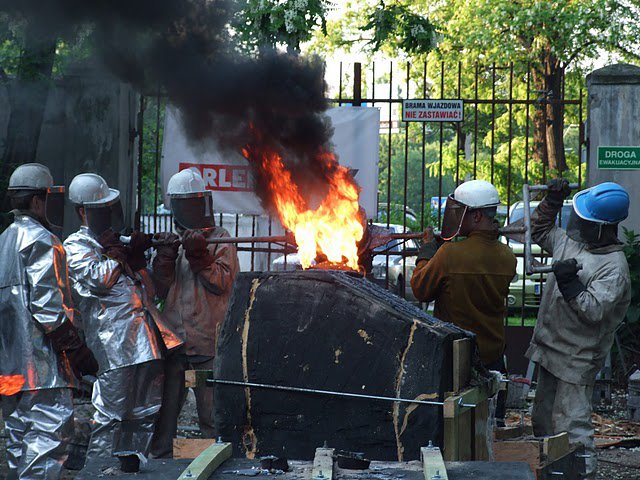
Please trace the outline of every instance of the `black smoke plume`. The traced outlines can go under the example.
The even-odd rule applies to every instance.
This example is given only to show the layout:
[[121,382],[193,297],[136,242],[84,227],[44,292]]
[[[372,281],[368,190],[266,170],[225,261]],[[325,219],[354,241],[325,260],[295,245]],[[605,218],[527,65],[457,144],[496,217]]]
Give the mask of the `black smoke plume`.
[[[223,148],[239,152],[244,146],[258,143],[281,154],[298,182],[322,190],[328,174],[336,166],[319,160],[318,153],[329,147],[331,132],[330,122],[323,114],[327,107],[323,62],[318,58],[310,58],[277,52],[263,53],[257,58],[240,55],[235,47],[227,24],[235,4],[229,1],[195,0],[0,0],[0,11],[24,17],[26,21],[41,21],[65,31],[84,24],[92,24],[96,54],[109,71],[142,92],[163,91],[171,104],[178,107],[187,136],[195,144],[213,139]],[[269,200],[263,192],[258,192],[265,206],[269,207]],[[263,184],[257,171],[258,185]]]

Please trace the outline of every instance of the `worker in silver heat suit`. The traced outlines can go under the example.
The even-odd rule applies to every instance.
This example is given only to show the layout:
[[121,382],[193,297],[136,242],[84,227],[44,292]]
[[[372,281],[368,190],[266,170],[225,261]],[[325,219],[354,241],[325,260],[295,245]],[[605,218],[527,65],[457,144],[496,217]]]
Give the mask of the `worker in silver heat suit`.
[[110,188],[101,176],[85,172],[75,177],[69,187],[69,199],[75,206],[82,223],[81,229],[68,237],[64,244],[68,257],[69,271],[75,300],[84,322],[87,342],[95,353],[100,367],[98,377],[93,389],[92,402],[96,410],[94,417],[95,422],[87,454],[87,462],[102,458],[118,457],[122,471],[135,472],[148,456],[154,421],[159,411],[162,399],[163,367],[162,357],[165,346],[159,331],[161,319],[153,301],[154,295],[152,283],[146,271],[145,251],[151,244],[150,237],[139,232],[133,232],[130,245],[123,245],[119,232],[122,227],[122,211],[118,191]]
[[95,374],[98,367],[95,359],[84,343],[76,327],[64,249],[58,238],[50,231],[54,226],[61,228],[64,209],[64,187],[55,187],[48,168],[39,164],[25,164],[17,168],[10,177],[8,192],[13,209],[14,221],[0,236],[0,366],[0,382],[4,420],[7,436],[7,455],[10,477],[22,479],[58,479],[67,454],[67,445],[73,433],[72,387],[77,386],[75,378]]
[[[211,192],[206,190],[204,182],[199,173],[192,170],[183,170],[169,179],[167,192],[170,198],[172,211],[182,241],[178,249],[178,237],[173,234],[156,235],[155,240],[169,245],[158,247],[153,263],[153,273],[158,296],[165,300],[163,313],[170,324],[185,342],[183,350],[169,357],[166,363],[163,406],[157,424],[152,447],[152,454],[157,457],[170,457],[172,453],[172,438],[176,435],[177,421],[185,396],[185,368],[212,370],[218,333],[225,316],[234,280],[239,268],[236,247],[232,244],[207,244],[207,240],[230,236],[224,228],[215,226]],[[203,436],[211,438],[215,436],[213,421],[213,389],[209,387],[194,388],[200,428]]]
[[593,384],[611,347],[617,326],[623,320],[630,301],[630,275],[622,244],[618,239],[618,224],[628,216],[629,194],[620,186],[611,182],[603,183],[577,193],[573,199],[573,210],[565,230],[555,225],[555,220],[570,192],[567,180],[557,179],[550,182],[547,195],[535,211],[532,220],[532,237],[542,247],[553,255],[553,273],[547,277],[536,325],[530,347],[525,355],[539,365],[538,381],[532,415],[534,433],[539,436],[568,432],[570,443],[584,446],[586,456],[586,478],[594,479],[597,461],[593,427],[591,421]]

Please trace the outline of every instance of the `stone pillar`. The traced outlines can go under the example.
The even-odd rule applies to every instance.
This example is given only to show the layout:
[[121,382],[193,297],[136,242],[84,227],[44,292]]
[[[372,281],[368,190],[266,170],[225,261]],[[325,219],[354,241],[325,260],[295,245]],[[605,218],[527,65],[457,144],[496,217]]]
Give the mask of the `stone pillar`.
[[587,182],[589,186],[608,181],[613,181],[627,188],[631,198],[630,217],[621,225],[640,233],[640,169],[603,169],[598,166],[598,146],[625,146],[640,147],[640,67],[627,64],[616,64],[596,70],[587,76],[588,98],[588,123],[587,127],[588,149]]

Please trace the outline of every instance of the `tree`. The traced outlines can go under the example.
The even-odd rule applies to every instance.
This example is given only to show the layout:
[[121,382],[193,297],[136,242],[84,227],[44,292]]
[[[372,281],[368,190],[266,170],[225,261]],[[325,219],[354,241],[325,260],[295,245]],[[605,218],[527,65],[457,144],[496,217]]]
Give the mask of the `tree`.
[[361,30],[374,32],[373,47],[378,48],[383,40],[410,53],[423,53],[434,41],[427,34],[421,43],[407,42],[400,33],[434,24],[439,36],[438,49],[441,54],[451,59],[478,58],[489,63],[507,64],[513,62],[528,64],[532,76],[533,86],[539,95],[539,103],[534,115],[534,156],[551,169],[562,171],[567,169],[563,137],[564,127],[562,102],[566,70],[582,60],[594,58],[603,50],[620,52],[623,56],[640,59],[637,49],[637,32],[640,27],[640,6],[636,0],[474,0],[413,1],[400,0],[387,2],[382,1],[374,7],[367,4],[365,14],[369,21],[360,25]]
[[246,0],[239,3],[240,7],[233,18],[232,26],[237,36],[237,46],[243,51],[252,53],[265,49],[273,49],[279,46],[285,46],[289,52],[300,52],[301,44],[311,39],[314,30],[318,28],[326,34],[326,14],[332,2],[324,0],[296,0],[292,1],[272,0]]
[[[8,39],[9,45],[5,45],[5,49],[10,48],[20,51],[17,61],[14,79],[10,78],[4,69],[0,67],[0,74],[9,90],[10,113],[5,144],[0,167],[0,177],[2,181],[0,197],[0,205],[4,206],[6,185],[10,173],[17,165],[35,161],[37,147],[54,63],[57,37],[49,25],[42,25],[37,22],[28,22],[22,32],[22,44],[19,48]],[[4,29],[5,36],[11,35],[8,29]]]

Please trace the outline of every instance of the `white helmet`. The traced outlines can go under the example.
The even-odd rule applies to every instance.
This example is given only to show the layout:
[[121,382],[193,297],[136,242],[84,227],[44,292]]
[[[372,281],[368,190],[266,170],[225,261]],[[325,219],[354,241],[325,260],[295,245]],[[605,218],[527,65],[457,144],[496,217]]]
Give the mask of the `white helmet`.
[[198,171],[194,169],[185,169],[173,175],[170,179],[167,186],[167,193],[170,199],[171,209],[176,223],[183,229],[206,229],[214,226],[213,207],[212,192],[206,189],[205,183],[202,177]]
[[47,190],[54,186],[53,178],[48,168],[42,164],[34,163],[28,163],[17,167],[10,177],[8,189],[10,191],[25,190]]
[[69,200],[78,207],[84,207],[86,218],[87,226],[94,234],[99,235],[110,228],[116,231],[120,231],[123,226],[123,214],[122,207],[120,203],[120,191],[110,188],[102,177],[96,174],[90,173],[85,173],[75,176],[69,187]]
[[168,182],[167,193],[170,196],[174,195],[206,192],[206,187],[202,176],[197,172],[192,169],[185,169],[173,175]]
[[80,206],[84,206],[88,204],[95,206],[115,203],[119,199],[120,193],[118,190],[109,188],[107,182],[99,175],[91,173],[83,173],[78,175],[74,178],[69,186],[69,200],[76,205]]
[[500,202],[497,189],[489,182],[482,180],[472,180],[463,183],[456,188],[453,195],[453,199],[471,209],[485,208],[498,206]]

